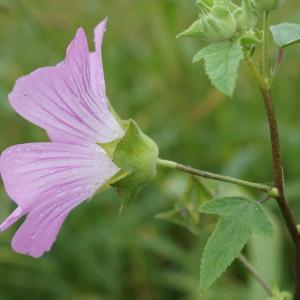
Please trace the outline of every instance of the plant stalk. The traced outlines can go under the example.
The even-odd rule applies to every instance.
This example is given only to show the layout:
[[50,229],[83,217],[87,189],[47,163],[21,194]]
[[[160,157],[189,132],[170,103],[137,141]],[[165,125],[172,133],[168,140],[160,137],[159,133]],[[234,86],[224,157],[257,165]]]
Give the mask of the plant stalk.
[[242,186],[259,190],[266,193],[272,197],[276,197],[279,195],[277,189],[263,184],[257,183],[252,182],[231,177],[213,173],[206,171],[197,169],[168,160],[158,159],[157,164],[164,167],[178,170],[187,173],[201,177],[212,179],[214,180],[226,182]]
[[272,95],[270,85],[269,71],[270,71],[268,62],[269,56],[269,35],[270,13],[266,12],[264,15],[264,22],[263,29],[264,33],[262,66],[263,64],[262,77],[259,73],[254,62],[248,59],[248,63],[250,65],[259,87],[262,97],[264,101],[264,105],[269,126],[272,154],[274,184],[280,194],[275,198],[280,209],[289,232],[293,241],[295,253],[294,258],[294,300],[300,300],[300,235],[297,229],[297,225],[288,203],[285,193],[284,179],[282,162],[279,132],[275,109],[273,103]]
[[256,280],[259,283],[269,296],[273,297],[273,293],[271,288],[268,283],[264,281],[264,280],[258,273],[255,269],[254,267],[248,260],[245,256],[241,254],[238,258],[238,259],[243,265],[246,269]]
[[294,244],[295,254],[294,260],[295,274],[294,285],[295,283],[294,300],[300,300],[300,237],[294,217],[289,207],[285,193],[284,186],[284,180],[282,163],[281,158],[280,141],[279,137],[277,121],[272,99],[272,95],[270,89],[266,87],[267,88],[261,89],[262,96],[263,98],[268,121],[271,141],[273,164],[273,169],[274,183],[279,192],[279,196],[275,198],[283,216],[289,232],[292,238]]
[[270,12],[264,12],[263,27],[263,49],[262,66],[263,70],[262,68],[264,78],[269,79],[269,55],[269,48],[270,32],[270,28],[269,30],[270,24]]

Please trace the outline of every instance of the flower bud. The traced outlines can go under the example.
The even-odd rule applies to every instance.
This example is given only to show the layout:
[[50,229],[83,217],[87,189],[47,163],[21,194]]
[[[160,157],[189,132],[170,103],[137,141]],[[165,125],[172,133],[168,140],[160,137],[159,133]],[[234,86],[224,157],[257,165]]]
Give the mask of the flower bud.
[[[237,6],[228,1],[231,5],[220,5],[215,3],[227,3],[226,0],[203,0],[197,2],[203,9],[205,6],[205,14],[200,15],[199,19],[194,22],[189,28],[178,35],[178,37],[183,35],[188,36],[192,36],[202,38],[201,39],[215,42],[230,39],[235,33],[237,29],[237,23],[233,15],[232,11],[236,10]],[[210,5],[214,5],[211,8]]]
[[257,23],[258,19],[257,15],[254,9],[250,10],[252,11],[247,11],[241,7],[235,11],[234,16],[236,20],[237,23],[237,27],[240,32],[246,31],[251,29],[255,27]]
[[237,29],[237,24],[235,19],[231,12],[227,9],[221,6],[216,6],[212,8],[212,9],[210,14],[204,17],[203,22],[203,37],[208,40],[213,41],[220,41],[229,39],[233,36]]
[[252,0],[254,6],[260,11],[268,12],[277,9],[282,3],[283,5],[284,0]]

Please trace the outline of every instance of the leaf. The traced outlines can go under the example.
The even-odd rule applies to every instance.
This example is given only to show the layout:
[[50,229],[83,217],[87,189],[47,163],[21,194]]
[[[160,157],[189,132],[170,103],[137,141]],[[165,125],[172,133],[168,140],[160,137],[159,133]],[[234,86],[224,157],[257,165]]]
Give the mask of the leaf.
[[233,43],[228,41],[224,42],[210,45],[200,50],[193,58],[193,62],[197,62],[203,58],[205,62],[205,68],[206,72],[212,83],[218,89],[231,98],[235,87],[240,62],[243,58],[243,52],[242,47],[239,41]]
[[193,211],[187,208],[174,208],[170,210],[169,211],[160,213],[155,216],[159,219],[163,219],[172,223],[176,224],[185,228],[195,235],[199,234],[198,222],[199,224],[199,212]]
[[160,213],[155,216],[158,218],[163,219],[186,228],[188,230],[197,236],[199,233],[199,223],[200,219],[199,208],[202,204],[214,197],[203,183],[193,176],[190,177],[185,190],[181,198],[177,201],[172,209],[168,211]]
[[296,43],[300,42],[300,26],[299,24],[285,23],[281,23],[283,24],[274,25],[270,27],[270,29],[272,33],[274,41],[279,47],[283,48]]
[[201,262],[200,275],[200,288],[203,290],[209,288],[229,266],[240,253],[247,242],[251,234],[255,233],[267,236],[271,236],[273,232],[272,226],[259,203],[249,201],[245,198],[239,197],[226,197],[222,198],[216,198],[200,207],[200,212],[210,214],[215,214],[221,217],[214,231],[208,240],[204,250]]
[[180,201],[177,202],[175,206],[177,208],[188,207],[198,212],[199,212],[199,207],[203,204],[209,200],[211,200],[213,197],[212,193],[210,192],[203,182],[199,180],[194,176],[190,176],[188,181],[187,186]]

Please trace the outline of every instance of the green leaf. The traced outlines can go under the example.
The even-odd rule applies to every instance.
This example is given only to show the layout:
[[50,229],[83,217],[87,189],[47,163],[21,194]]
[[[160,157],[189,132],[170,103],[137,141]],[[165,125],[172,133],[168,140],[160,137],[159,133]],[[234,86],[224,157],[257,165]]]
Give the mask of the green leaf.
[[176,208],[189,207],[199,212],[199,210],[200,206],[209,200],[213,198],[212,194],[205,185],[204,183],[194,176],[190,176],[187,185],[186,189],[183,194],[183,197],[177,202],[175,206]]
[[279,47],[283,48],[296,43],[300,42],[300,26],[299,24],[285,23],[281,23],[283,24],[274,25],[270,27],[271,33],[272,31],[274,41]]
[[199,233],[198,222],[199,224],[199,212],[191,210],[187,208],[173,208],[171,210],[157,214],[156,218],[165,220],[183,227],[190,231],[192,233],[196,235],[200,234]]
[[208,240],[204,250],[201,262],[200,275],[200,286],[202,290],[209,288],[229,266],[240,253],[247,242],[251,234],[255,233],[266,236],[271,236],[273,232],[272,226],[259,203],[249,201],[245,198],[239,197],[227,197],[223,198],[216,198],[200,207],[200,212],[210,214],[215,214],[221,217],[214,231]]
[[203,183],[193,176],[190,177],[185,190],[181,198],[179,199],[171,210],[157,214],[156,217],[160,219],[163,219],[186,228],[188,230],[197,236],[199,233],[199,224],[200,220],[199,207],[204,203],[209,200],[213,197],[211,193]]
[[193,61],[194,63],[204,58],[205,64],[205,70],[213,85],[225,94],[231,97],[233,93],[235,86],[236,81],[240,62],[243,58],[243,52],[242,47],[239,41],[233,43],[228,41],[224,42],[210,45],[202,49],[194,56]]

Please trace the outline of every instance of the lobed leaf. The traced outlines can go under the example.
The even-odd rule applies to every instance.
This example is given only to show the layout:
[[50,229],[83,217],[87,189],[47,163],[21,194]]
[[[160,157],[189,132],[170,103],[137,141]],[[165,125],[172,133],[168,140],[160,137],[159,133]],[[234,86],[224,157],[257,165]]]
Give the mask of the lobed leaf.
[[205,68],[206,72],[212,83],[215,87],[228,96],[232,96],[235,86],[239,68],[240,62],[243,58],[243,50],[240,41],[232,42],[227,41],[210,45],[200,50],[193,58],[193,62],[197,62],[203,58],[205,62]]
[[270,29],[272,33],[274,41],[279,47],[283,48],[293,44],[298,43],[300,42],[300,26],[299,24],[285,23],[281,23],[283,24],[274,25],[270,27]]
[[249,201],[245,198],[239,197],[227,197],[223,198],[217,198],[201,206],[200,212],[211,214],[217,214],[221,217],[214,231],[208,240],[204,250],[201,262],[200,275],[200,286],[202,290],[210,287],[228,267],[240,253],[247,242],[251,234],[255,233],[267,236],[271,236],[273,232],[272,226],[259,203]]

